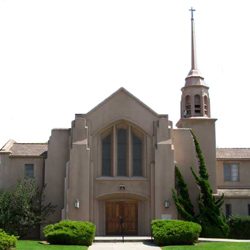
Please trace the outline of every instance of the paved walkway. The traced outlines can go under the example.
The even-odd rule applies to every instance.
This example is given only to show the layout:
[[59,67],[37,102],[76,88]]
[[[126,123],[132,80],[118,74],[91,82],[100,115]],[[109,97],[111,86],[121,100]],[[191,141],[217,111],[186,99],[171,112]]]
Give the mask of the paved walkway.
[[215,238],[199,238],[199,241],[202,242],[246,242],[250,243],[250,240],[236,239],[231,239]]
[[119,242],[115,243],[117,242],[95,242],[87,249],[92,250],[126,250],[130,249],[137,250],[150,250],[148,249],[155,250],[160,250],[161,248],[157,246],[152,243],[148,242],[124,242],[126,243]]
[[[150,241],[151,237],[126,237],[125,239],[125,243],[121,242],[122,238],[120,237],[96,237],[94,243],[87,249],[92,250],[126,250],[130,249],[137,250],[160,250],[161,248],[157,246],[153,243]],[[225,239],[204,238],[199,238],[200,243],[201,242],[249,242],[250,244],[250,240],[245,240]]]

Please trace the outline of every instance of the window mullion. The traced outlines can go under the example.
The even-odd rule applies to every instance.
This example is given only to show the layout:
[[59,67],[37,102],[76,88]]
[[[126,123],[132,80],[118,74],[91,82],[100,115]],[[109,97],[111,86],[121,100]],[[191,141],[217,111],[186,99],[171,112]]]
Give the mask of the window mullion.
[[116,127],[114,124],[113,129],[113,141],[112,145],[113,145],[112,151],[113,155],[113,159],[112,170],[113,176],[117,176],[117,138],[116,131]]
[[129,126],[128,131],[128,175],[129,177],[132,176],[133,171],[132,168],[132,137],[131,130],[131,126]]

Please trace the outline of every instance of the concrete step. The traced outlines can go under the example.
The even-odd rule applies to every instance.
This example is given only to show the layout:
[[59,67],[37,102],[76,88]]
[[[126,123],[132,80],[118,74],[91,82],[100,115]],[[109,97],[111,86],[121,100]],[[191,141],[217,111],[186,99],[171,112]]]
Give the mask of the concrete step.
[[148,242],[152,241],[152,238],[149,236],[123,236],[125,237],[119,236],[96,236],[94,240],[94,242]]

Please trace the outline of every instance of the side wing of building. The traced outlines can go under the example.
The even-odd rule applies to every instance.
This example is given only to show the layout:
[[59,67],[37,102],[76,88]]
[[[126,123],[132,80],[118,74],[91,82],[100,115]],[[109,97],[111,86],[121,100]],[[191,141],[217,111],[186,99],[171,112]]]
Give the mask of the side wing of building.
[[15,186],[18,181],[24,178],[35,178],[39,187],[43,187],[44,183],[45,163],[45,159],[47,154],[47,150],[48,146],[47,143],[18,143],[12,140],[10,140],[1,148],[0,153],[0,189],[7,189],[13,186]]
[[217,162],[216,167],[217,182],[218,194],[224,194],[225,200],[223,208],[226,216],[235,215],[250,215],[250,152],[250,148],[217,148],[216,154]]

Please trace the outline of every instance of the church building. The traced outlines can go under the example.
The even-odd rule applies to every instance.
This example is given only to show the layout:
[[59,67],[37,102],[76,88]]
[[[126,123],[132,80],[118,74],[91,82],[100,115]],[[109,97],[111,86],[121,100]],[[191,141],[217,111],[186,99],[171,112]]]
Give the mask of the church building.
[[63,219],[92,221],[96,226],[96,235],[119,235],[121,219],[124,223],[125,235],[150,235],[150,226],[151,220],[156,218],[167,219],[176,219],[178,215],[172,197],[172,190],[175,186],[175,165],[179,167],[189,187],[192,200],[196,200],[198,191],[190,169],[192,165],[197,172],[197,160],[193,140],[190,132],[191,128],[199,140],[206,162],[212,188],[215,195],[225,194],[225,203],[223,208],[227,216],[233,214],[250,215],[250,149],[221,148],[216,150],[215,118],[211,117],[209,89],[197,67],[195,41],[194,20],[192,14],[191,23],[191,68],[185,80],[180,100],[180,118],[175,127],[167,114],[159,114],[153,110],[125,89],[121,88],[91,110],[85,114],[76,114],[70,128],[64,129],[52,129],[51,135],[47,143],[18,143],[12,140],[8,141],[0,150],[0,189],[6,189],[14,185],[21,178],[34,178],[40,187],[45,187],[45,201],[56,205],[56,212],[49,217],[48,222],[57,222]]

